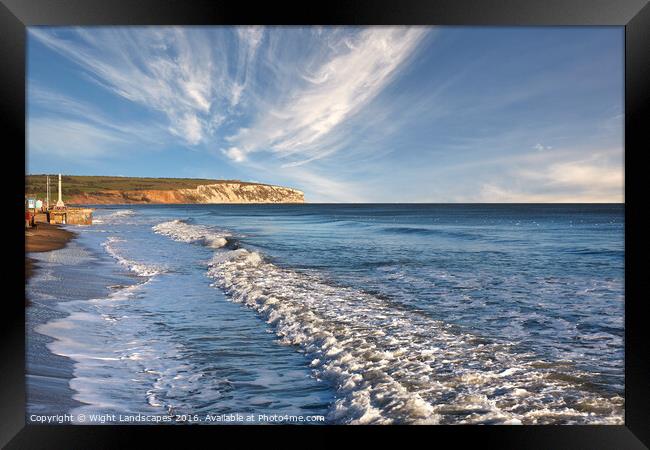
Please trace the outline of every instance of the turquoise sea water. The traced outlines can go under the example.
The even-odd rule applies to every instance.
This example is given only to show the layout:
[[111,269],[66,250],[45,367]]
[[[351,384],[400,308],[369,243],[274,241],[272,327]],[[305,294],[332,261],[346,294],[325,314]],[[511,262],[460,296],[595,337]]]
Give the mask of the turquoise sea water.
[[[623,423],[624,207],[620,205],[147,205],[97,208],[93,227],[74,227],[80,233],[73,247],[39,256],[43,266],[27,290],[37,303],[50,305],[58,313],[36,325],[34,333],[47,337],[50,352],[72,359],[73,371],[69,384],[76,402],[73,413],[214,414],[323,415],[326,423]],[[76,292],[92,279],[97,284],[112,282],[103,295]]]

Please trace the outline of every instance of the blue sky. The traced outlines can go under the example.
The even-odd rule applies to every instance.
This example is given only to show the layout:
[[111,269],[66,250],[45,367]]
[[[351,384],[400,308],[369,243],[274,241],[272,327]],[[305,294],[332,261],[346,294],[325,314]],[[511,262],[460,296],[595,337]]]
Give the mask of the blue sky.
[[623,202],[624,177],[623,154],[624,106],[624,32],[622,27],[475,28],[471,27],[107,27],[57,28],[31,27],[28,33],[28,67],[27,168],[29,173],[241,179],[290,186],[303,190],[309,202]]

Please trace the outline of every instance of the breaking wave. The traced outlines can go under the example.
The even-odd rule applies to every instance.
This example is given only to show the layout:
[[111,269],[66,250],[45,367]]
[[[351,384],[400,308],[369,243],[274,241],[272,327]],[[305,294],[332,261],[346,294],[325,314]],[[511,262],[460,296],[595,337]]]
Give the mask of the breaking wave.
[[514,343],[488,340],[429,317],[420,311],[396,305],[390,299],[352,288],[330,283],[320,275],[296,271],[272,264],[261,253],[241,248],[233,250],[225,248],[227,234],[217,232],[207,227],[176,220],[153,226],[156,232],[181,242],[209,244],[217,242],[215,253],[208,265],[207,275],[232,299],[256,311],[272,328],[283,344],[299,346],[310,359],[314,377],[332,382],[336,392],[336,399],[329,412],[329,420],[336,423],[381,424],[402,423],[456,424],[623,424],[623,397],[598,390],[589,380],[589,375],[565,361],[541,362],[533,355],[516,350]]
[[109,217],[121,217],[134,215],[136,213],[132,210],[128,209],[124,210],[118,210],[110,214]]
[[431,319],[413,310],[399,309],[385,300],[354,289],[331,285],[318,277],[278,267],[268,262],[259,253],[239,249],[216,254],[209,265],[208,275],[235,300],[253,309],[270,323],[283,344],[300,346],[310,357],[315,377],[332,380],[337,390],[337,399],[330,412],[330,420],[342,423],[394,423],[473,424],[622,423],[623,398],[619,396],[607,396],[586,388],[585,375],[570,367],[571,376],[558,375],[562,364],[541,365],[512,350],[513,344],[490,342],[473,335],[455,331],[451,325]]
[[130,218],[135,215],[135,211],[130,209],[121,209],[119,210],[110,211],[104,210],[99,210],[95,212],[92,220],[93,224],[108,224],[123,223]]
[[156,233],[169,237],[176,241],[191,243],[198,243],[213,248],[220,248],[227,245],[229,235],[225,233],[216,231],[205,226],[189,224],[182,220],[171,220],[173,221],[164,222],[154,226],[153,229]]
[[109,237],[102,245],[110,255],[118,261],[122,265],[139,276],[146,277],[152,277],[166,271],[165,268],[157,265],[140,263],[123,257],[118,252],[115,245],[120,242],[124,242],[124,240],[116,237]]

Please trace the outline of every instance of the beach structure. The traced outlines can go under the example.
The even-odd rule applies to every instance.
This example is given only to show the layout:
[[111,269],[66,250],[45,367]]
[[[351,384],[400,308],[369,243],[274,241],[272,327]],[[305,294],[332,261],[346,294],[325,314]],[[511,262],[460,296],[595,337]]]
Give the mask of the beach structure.
[[49,209],[50,205],[50,190],[49,175],[47,175],[46,178],[46,201],[45,208],[46,210]]
[[93,209],[89,208],[75,208],[65,207],[61,209],[51,209],[49,212],[49,223],[54,224],[88,225],[92,225],[92,217]]
[[92,225],[92,215],[93,209],[89,208],[74,208],[66,206],[63,201],[62,192],[62,178],[60,173],[59,175],[58,190],[58,199],[54,208],[50,208],[48,211],[49,222],[52,224],[63,224],[86,225]]
[[58,199],[56,204],[56,208],[63,208],[65,207],[64,203],[62,199],[62,183],[61,174],[59,174],[58,185]]

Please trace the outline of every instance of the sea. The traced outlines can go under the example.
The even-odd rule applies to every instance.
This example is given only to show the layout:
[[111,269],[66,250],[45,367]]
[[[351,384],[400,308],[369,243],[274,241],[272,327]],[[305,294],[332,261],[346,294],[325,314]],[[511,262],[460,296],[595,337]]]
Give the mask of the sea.
[[67,226],[79,234],[64,250],[28,255],[38,260],[38,270],[25,289],[33,305],[27,309],[27,416],[46,411],[85,417],[129,415],[172,418],[172,423],[206,423],[206,418],[235,422],[327,424],[622,424],[624,420],[624,204],[379,204],[229,205],[146,205],[96,206],[93,226]]

